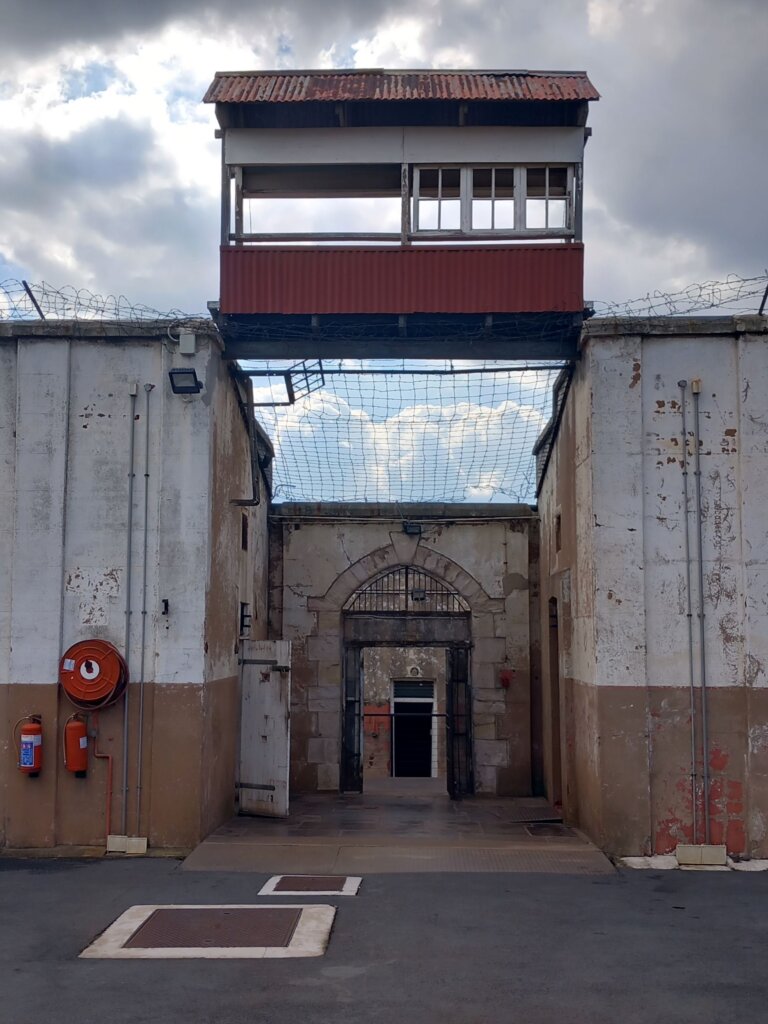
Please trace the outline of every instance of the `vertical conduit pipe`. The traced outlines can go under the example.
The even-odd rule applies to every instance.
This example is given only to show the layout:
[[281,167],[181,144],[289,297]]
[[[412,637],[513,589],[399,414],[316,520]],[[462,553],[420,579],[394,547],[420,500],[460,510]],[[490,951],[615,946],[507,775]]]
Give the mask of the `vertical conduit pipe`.
[[698,841],[697,775],[696,766],[696,705],[694,667],[693,619],[692,608],[689,508],[688,465],[687,445],[688,441],[686,409],[686,398],[687,380],[680,380],[678,384],[681,394],[683,505],[685,556],[686,574],[686,614],[687,624],[691,730],[690,740],[691,756],[690,782],[692,806],[692,841],[695,845]]
[[705,844],[711,844],[711,829],[709,799],[710,780],[709,775],[708,733],[707,669],[706,662],[704,594],[703,543],[703,529],[701,503],[700,422],[700,402],[701,380],[692,380],[691,385],[694,407],[695,489],[696,501],[698,575],[699,626],[702,746],[703,766],[703,793]]
[[[132,550],[133,518],[135,431],[137,384],[131,384],[129,389],[130,403],[129,461],[128,472],[128,504],[127,517],[125,626],[124,637],[124,656],[126,663],[130,665],[130,640],[132,607],[131,603],[132,583]],[[127,835],[128,762],[129,720],[129,685],[125,691],[123,706],[123,735],[121,791],[122,795],[121,818],[121,835]]]
[[105,845],[108,846],[111,832],[111,810],[113,786],[113,759],[111,754],[105,753],[99,750],[99,722],[98,711],[93,714],[93,726],[91,734],[94,740],[93,753],[96,758],[107,760],[107,783],[105,803],[105,823],[106,841]]
[[144,476],[143,539],[142,564],[142,600],[141,623],[140,664],[137,761],[136,794],[136,834],[140,834],[143,744],[146,636],[147,608],[148,537],[149,481],[150,435],[150,394],[156,385],[146,382],[144,388],[145,393]]

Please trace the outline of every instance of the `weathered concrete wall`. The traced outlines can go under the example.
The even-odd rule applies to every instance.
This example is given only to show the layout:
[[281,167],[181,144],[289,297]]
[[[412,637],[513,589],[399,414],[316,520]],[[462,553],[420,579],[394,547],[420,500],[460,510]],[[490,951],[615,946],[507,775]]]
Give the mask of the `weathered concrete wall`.
[[[113,757],[112,832],[122,830],[123,702],[90,717],[91,745],[88,778],[75,779],[61,767],[61,730],[72,708],[57,686],[59,658],[76,641],[99,637],[125,649],[129,456],[131,420],[130,385],[138,385],[136,404],[130,640],[126,651],[131,677],[127,701],[129,717],[127,832],[149,836],[152,845],[189,846],[233,806],[234,748],[228,737],[237,735],[237,591],[245,579],[252,593],[257,562],[265,560],[265,511],[256,512],[250,527],[254,539],[245,566],[240,551],[240,513],[228,500],[250,496],[247,435],[214,335],[200,332],[194,356],[181,356],[165,332],[79,324],[5,326],[0,337],[0,500],[3,514],[0,529],[0,731],[0,843],[13,847],[104,843],[107,762],[93,757],[95,733],[100,751]],[[12,724],[30,712],[43,714],[45,768],[37,780],[16,772]],[[166,371],[179,364],[193,366],[206,386],[199,396],[173,396]],[[142,675],[144,699],[141,817],[137,815],[138,712]],[[142,594],[145,481],[147,488],[147,595]],[[218,533],[233,553],[223,558]],[[265,631],[264,597],[261,593],[261,629]],[[146,636],[142,674],[142,619]],[[148,429],[148,462],[143,462]]]
[[[664,852],[692,839],[690,670],[693,665],[696,717],[701,722],[699,614],[703,610],[708,692],[711,841],[726,842],[731,853],[764,856],[768,853],[767,711],[768,605],[768,527],[763,515],[768,464],[768,340],[764,319],[662,322],[640,334],[638,324],[590,325],[541,496],[544,693],[558,690],[548,661],[554,638],[547,619],[553,599],[558,602],[562,780],[566,813],[615,853]],[[689,652],[680,380],[700,380],[704,606],[698,604],[692,388],[686,390],[693,651]],[[703,841],[701,730],[697,734],[697,841]],[[557,788],[550,755],[549,792]],[[554,541],[560,515],[560,551]]]
[[[477,792],[527,796],[531,789],[529,583],[529,532],[536,518],[527,506],[416,506],[294,505],[275,506],[272,519],[271,594],[273,635],[293,641],[292,688],[292,787],[299,791],[338,789],[341,736],[342,612],[345,600],[380,571],[402,565],[419,566],[457,590],[470,606],[472,639],[471,672],[473,707],[475,778]],[[402,530],[402,516],[422,522],[421,536],[408,536]],[[504,667],[513,671],[507,688],[502,685],[498,674]]]
[[[201,834],[207,834],[234,812],[239,750],[240,718],[239,654],[241,638],[265,640],[267,633],[267,519],[268,497],[262,480],[258,480],[258,494],[254,496],[246,412],[241,403],[247,396],[231,377],[229,367],[218,359],[208,368],[209,377],[217,376],[211,409],[210,492],[211,529],[206,600],[206,626],[204,647],[207,685],[204,690],[203,713]],[[251,625],[240,632],[241,604],[247,605]]]

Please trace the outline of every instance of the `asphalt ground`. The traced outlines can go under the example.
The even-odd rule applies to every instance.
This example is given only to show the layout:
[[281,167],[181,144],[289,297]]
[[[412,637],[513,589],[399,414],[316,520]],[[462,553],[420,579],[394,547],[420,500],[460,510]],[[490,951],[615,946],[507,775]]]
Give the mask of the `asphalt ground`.
[[4,1024],[171,1024],[329,1024],[393,1024],[648,1024],[706,1024],[731,1020],[744,1024],[768,1021],[768,873],[619,871],[599,876],[540,874],[393,874],[366,876],[358,897],[287,900],[336,904],[338,910],[328,950],[323,957],[291,960],[80,960],[79,952],[131,904],[276,902],[256,895],[267,876],[249,873],[183,872],[179,861],[164,859],[76,861],[0,859],[0,1021]]

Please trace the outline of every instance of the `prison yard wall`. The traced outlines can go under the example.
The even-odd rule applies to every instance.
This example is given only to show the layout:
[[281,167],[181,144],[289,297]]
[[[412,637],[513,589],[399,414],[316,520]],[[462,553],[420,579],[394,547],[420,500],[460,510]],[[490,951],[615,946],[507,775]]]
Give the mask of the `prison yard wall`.
[[[350,597],[379,573],[400,566],[417,566],[453,588],[469,605],[471,628],[471,674],[475,785],[478,793],[525,797],[531,793],[531,724],[529,602],[529,568],[532,532],[536,529],[536,516],[528,505],[414,505],[300,504],[273,505],[270,522],[271,546],[270,579],[271,635],[292,641],[291,755],[292,789],[298,792],[333,791],[339,788],[342,712],[343,607]],[[404,520],[420,525],[420,534],[405,533]]]
[[[62,764],[62,728],[74,709],[57,684],[60,655],[73,643],[98,637],[126,652],[131,682],[128,688],[128,790],[125,825],[129,835],[147,836],[152,847],[190,847],[233,811],[239,705],[237,671],[240,600],[252,605],[255,637],[266,634],[266,505],[247,509],[248,551],[241,547],[241,510],[230,501],[252,497],[247,426],[240,410],[237,389],[211,328],[198,330],[193,354],[182,355],[169,324],[143,329],[135,325],[62,323],[0,325],[0,844],[10,848],[104,845],[107,821],[107,760],[94,758],[94,732],[100,752],[112,756],[111,832],[122,832],[123,701],[89,717],[89,767],[86,779],[75,778]],[[37,779],[18,772],[13,724],[29,713],[42,715],[44,768]],[[125,651],[126,619],[129,453],[132,414],[135,436],[130,637]],[[199,395],[173,395],[167,370],[178,365],[194,368],[204,387]],[[142,676],[142,619],[145,629],[141,796],[138,814],[139,711]],[[146,595],[143,588],[145,524],[146,528]],[[149,430],[148,461],[144,461],[146,426]],[[135,410],[128,393],[136,385]]]
[[[731,855],[768,857],[768,522],[764,514],[768,497],[768,334],[764,317],[590,323],[541,489],[541,618],[544,775],[549,796],[562,799],[565,816],[613,854],[670,853],[678,843],[705,842],[700,622],[703,626],[708,736],[706,758],[709,781],[710,842],[726,844]],[[703,606],[699,601],[693,381],[699,381]],[[690,559],[686,560],[686,508],[684,500],[683,403],[685,407]],[[691,670],[696,724],[695,798],[691,786]]]

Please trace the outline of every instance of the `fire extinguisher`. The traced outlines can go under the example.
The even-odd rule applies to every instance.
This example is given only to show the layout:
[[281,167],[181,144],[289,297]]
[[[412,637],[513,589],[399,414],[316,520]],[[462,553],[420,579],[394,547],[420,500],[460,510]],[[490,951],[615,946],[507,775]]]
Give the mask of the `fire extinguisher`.
[[76,714],[70,717],[65,724],[63,742],[64,766],[78,778],[85,778],[87,774],[88,762],[88,746],[87,725],[86,718]]
[[14,735],[20,724],[22,726],[20,738],[18,745],[18,759],[17,766],[21,772],[31,777],[37,777],[40,773],[42,766],[42,723],[40,715],[30,715],[19,720],[14,728]]

